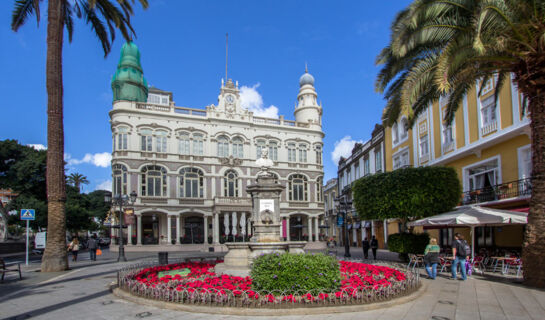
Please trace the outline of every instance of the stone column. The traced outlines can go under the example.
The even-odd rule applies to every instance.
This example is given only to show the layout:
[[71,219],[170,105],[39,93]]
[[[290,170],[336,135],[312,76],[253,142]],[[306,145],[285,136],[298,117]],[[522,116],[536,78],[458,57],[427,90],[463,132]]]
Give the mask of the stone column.
[[208,243],[208,217],[206,216],[203,217],[204,223],[204,244],[207,245]]
[[312,227],[312,218],[309,216],[307,216],[307,223],[308,237],[308,241],[312,241],[313,228]]
[[286,237],[287,241],[291,241],[290,238],[290,218],[289,215],[286,219],[286,233],[287,233]]
[[171,226],[172,228],[171,221],[171,216],[167,214],[166,216],[167,220],[167,244],[170,245],[172,244],[171,240]]
[[[362,237],[362,239],[364,239],[368,237],[367,232],[367,228],[365,226],[367,222],[368,221],[363,221]],[[369,240],[368,238],[367,240]]]
[[313,220],[315,220],[315,241],[318,241],[319,239],[319,230],[318,217],[317,217]]
[[373,219],[371,222],[371,236],[375,236],[375,222]]
[[135,217],[137,217],[137,245],[141,245],[142,243],[142,216],[143,215],[139,214]]
[[180,221],[180,215],[179,213],[176,217],[176,244],[180,244],[180,239],[181,235],[180,230],[181,226]]
[[132,244],[132,224],[128,224],[127,227],[127,239],[128,237],[127,246],[133,245]]
[[386,250],[387,246],[388,232],[388,224],[386,219],[384,220],[383,221],[384,238],[384,247]]
[[218,212],[214,212],[213,232],[213,243],[215,244],[219,244],[219,214]]

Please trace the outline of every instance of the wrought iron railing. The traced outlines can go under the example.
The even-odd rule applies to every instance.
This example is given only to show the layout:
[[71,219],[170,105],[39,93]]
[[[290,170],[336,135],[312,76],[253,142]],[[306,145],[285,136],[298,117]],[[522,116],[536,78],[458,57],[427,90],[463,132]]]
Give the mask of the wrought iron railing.
[[462,196],[462,204],[466,205],[470,204],[494,201],[531,195],[532,186],[530,178],[518,180],[504,183],[496,185],[473,190],[464,192]]

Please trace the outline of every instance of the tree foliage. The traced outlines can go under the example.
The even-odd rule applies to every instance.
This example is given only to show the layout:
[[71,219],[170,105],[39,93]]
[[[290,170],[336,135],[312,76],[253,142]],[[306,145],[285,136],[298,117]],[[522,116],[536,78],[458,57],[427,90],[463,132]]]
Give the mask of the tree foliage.
[[356,181],[353,187],[354,206],[361,218],[367,220],[376,219],[399,218],[408,220],[425,217],[448,211],[458,204],[461,194],[461,187],[455,169],[446,167],[420,167],[399,169],[391,172],[381,173],[361,178]]

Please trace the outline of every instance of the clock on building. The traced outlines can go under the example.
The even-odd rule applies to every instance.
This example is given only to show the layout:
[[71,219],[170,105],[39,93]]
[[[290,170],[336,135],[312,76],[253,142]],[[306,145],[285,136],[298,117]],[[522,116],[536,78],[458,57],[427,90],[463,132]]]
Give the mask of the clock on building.
[[233,95],[229,95],[231,94],[227,95],[225,99],[228,104],[232,104],[234,103],[234,99]]

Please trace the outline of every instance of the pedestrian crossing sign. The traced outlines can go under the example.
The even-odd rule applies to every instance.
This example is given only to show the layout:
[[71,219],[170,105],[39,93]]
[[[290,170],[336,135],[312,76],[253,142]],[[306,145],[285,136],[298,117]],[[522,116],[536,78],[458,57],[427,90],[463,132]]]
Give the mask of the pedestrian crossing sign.
[[20,218],[22,220],[35,220],[35,210],[33,209],[21,209],[21,213]]

